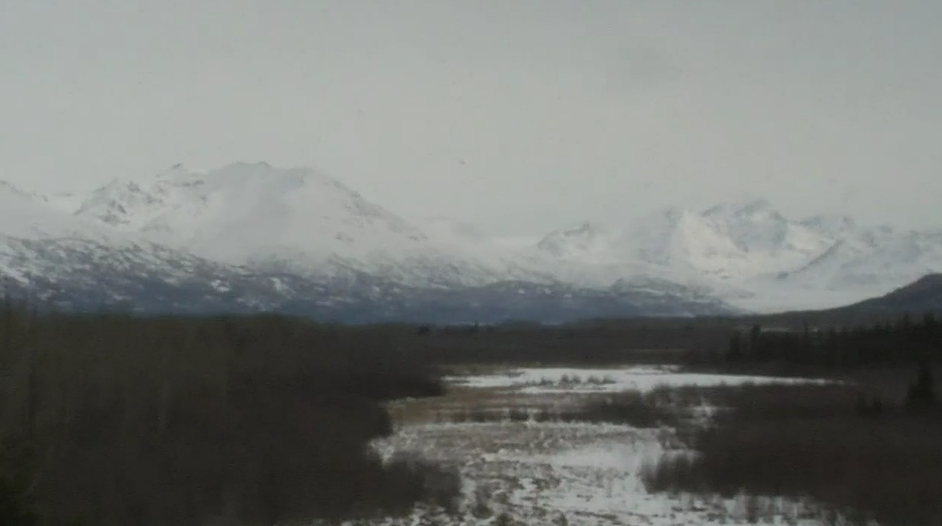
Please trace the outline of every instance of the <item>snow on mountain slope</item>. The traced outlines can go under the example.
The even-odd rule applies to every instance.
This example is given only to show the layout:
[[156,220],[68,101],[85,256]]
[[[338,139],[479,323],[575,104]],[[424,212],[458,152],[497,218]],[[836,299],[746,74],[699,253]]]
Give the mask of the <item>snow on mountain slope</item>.
[[858,225],[852,217],[823,214],[819,214],[799,221],[799,224],[809,230],[829,239],[841,239],[853,233],[858,230]]
[[[273,303],[278,298],[257,284],[248,284],[252,279],[243,270],[207,261],[184,251],[175,250],[148,242],[131,233],[119,231],[106,224],[74,216],[45,197],[21,190],[7,183],[0,183],[0,277],[10,280],[4,284],[45,302],[67,308],[96,308],[128,301],[140,308],[157,307],[164,309],[175,307],[182,311],[205,308],[213,305],[217,308],[252,305],[265,296]],[[237,289],[237,283],[242,285],[240,293],[226,294],[228,290]]]
[[759,312],[773,312],[787,310],[826,309],[840,307],[882,295],[913,282],[926,275],[942,271],[942,231],[898,231],[887,226],[857,230],[838,240],[825,252],[793,271],[758,276],[742,284],[752,292],[752,297],[741,299],[731,298],[738,307]]
[[0,181],[0,236],[30,239],[79,237],[106,241],[112,238],[112,232],[107,228],[95,222],[75,218],[63,211],[49,206],[44,197],[21,189],[9,183]]
[[699,271],[709,276],[716,272],[722,272],[728,270],[728,262],[736,256],[736,247],[726,238],[718,234],[714,225],[704,217],[688,211],[676,208],[671,208],[660,212],[650,214],[631,225],[620,236],[621,245],[629,249],[628,253],[646,264],[688,274],[694,271]]
[[[97,192],[86,202],[85,217],[74,217],[57,204],[5,184],[0,187],[0,273],[5,294],[27,295],[42,307],[85,310],[116,307],[142,313],[243,313],[270,311],[352,322],[402,321],[448,323],[475,321],[494,323],[508,318],[560,322],[589,317],[610,317],[652,314],[671,316],[726,312],[725,305],[708,296],[688,296],[684,288],[660,290],[656,287],[617,290],[585,288],[530,279],[523,281],[504,280],[480,286],[433,287],[435,269],[419,268],[412,270],[425,279],[420,286],[411,286],[382,273],[369,274],[348,267],[342,276],[317,279],[275,269],[264,271],[226,264],[147,240],[130,225],[142,227],[155,224],[128,213],[131,207],[104,198],[104,192]],[[125,203],[135,203],[155,218],[163,218],[159,200],[140,191],[140,185],[126,185]],[[94,205],[103,218],[92,220]]]
[[578,225],[549,233],[535,244],[528,260],[531,264],[545,269],[557,277],[560,281],[588,286],[610,286],[621,280],[637,277],[643,277],[653,272],[662,277],[667,272],[661,272],[635,257],[623,246],[619,244],[618,233],[597,223],[587,221]]
[[[59,268],[74,281],[93,283],[95,264],[120,277],[111,287],[119,297],[135,286],[130,276],[138,273],[162,290],[177,283],[191,283],[166,297],[202,289],[203,305],[226,303],[216,292],[194,284],[193,277],[219,283],[220,290],[253,290],[241,302],[245,305],[293,305],[301,311],[315,305],[300,298],[314,294],[331,299],[316,308],[353,315],[371,302],[388,302],[396,308],[377,305],[374,314],[393,316],[404,307],[427,313],[442,302],[457,306],[465,298],[477,298],[482,313],[514,298],[515,309],[536,309],[541,297],[565,299],[567,314],[588,308],[590,301],[608,302],[612,296],[641,298],[667,312],[672,302],[694,301],[687,313],[718,298],[757,311],[830,306],[884,293],[931,272],[942,271],[942,231],[907,232],[886,228],[861,228],[849,217],[820,215],[798,220],[787,219],[765,199],[721,204],[701,212],[670,207],[621,226],[587,222],[552,232],[541,238],[497,238],[481,234],[471,225],[440,217],[409,221],[367,200],[343,184],[310,168],[276,168],[264,163],[237,163],[215,170],[195,172],[178,165],[156,176],[132,180],[116,180],[86,195],[62,194],[43,196],[0,182],[0,273],[33,281]],[[618,301],[603,309],[621,309],[630,304]],[[410,297],[423,298],[410,308]]]
[[578,227],[554,231],[539,241],[536,248],[545,256],[565,262],[586,265],[598,268],[623,267],[635,272],[666,270],[677,273],[691,268],[688,255],[701,246],[710,244],[709,233],[700,220],[687,212],[677,209],[670,209],[647,216],[623,230],[614,230],[598,224],[587,222]]
[[724,203],[713,207],[703,212],[700,216],[710,221],[742,251],[772,251],[787,243],[790,223],[764,198],[740,203]]
[[780,274],[776,279],[781,283],[805,289],[830,290],[862,289],[877,292],[891,290],[915,281],[924,275],[942,271],[942,231],[898,231],[889,227],[880,227],[857,231],[849,236],[834,243],[827,251],[796,270]]
[[0,183],[0,274],[22,283],[38,282],[57,283],[56,287],[66,287],[68,283],[100,284],[103,291],[108,280],[124,279],[129,282],[138,279],[149,279],[159,275],[168,282],[191,279],[199,268],[219,271],[219,265],[206,262],[186,252],[172,250],[146,241],[131,233],[122,232],[106,224],[72,215],[43,196],[22,190],[8,183]]
[[715,207],[704,214],[720,220],[720,231],[728,235],[743,251],[744,256],[756,263],[756,271],[742,274],[737,283],[754,293],[752,298],[738,304],[743,307],[767,311],[796,308],[830,308],[884,293],[911,282],[928,273],[942,270],[942,236],[939,231],[907,232],[888,227],[865,228],[860,226],[851,217],[822,214],[796,221],[784,218],[766,201],[759,200],[737,206]]
[[[714,207],[703,213],[703,217],[712,220],[720,232],[725,235],[743,252],[749,254],[760,253],[773,254],[779,257],[794,257],[799,260],[818,253],[829,245],[834,234],[829,234],[809,228],[801,222],[790,221],[782,216],[767,200],[756,200],[741,204],[727,204]],[[792,262],[783,262],[785,266]]]
[[714,261],[713,274],[726,279],[741,281],[760,275],[793,269],[822,253],[834,242],[834,237],[809,228],[800,223],[786,219],[765,200],[755,200],[744,203],[719,205],[704,212],[703,216],[711,222],[715,232],[732,242],[736,249],[728,261]]
[[76,215],[95,218],[123,229],[141,233],[153,241],[180,248],[210,259],[235,264],[247,264],[262,268],[278,268],[310,274],[331,275],[367,272],[414,284],[473,284],[493,281],[517,269],[511,263],[473,251],[457,240],[432,237],[400,217],[368,201],[338,181],[309,168],[276,168],[264,163],[237,163],[209,172],[191,172],[179,165],[147,181],[115,181],[95,191],[81,206]]
[[690,250],[712,251],[717,249],[708,246],[714,241],[704,231],[701,221],[689,213],[677,208],[653,214],[620,231],[587,221],[573,228],[558,230],[547,235],[536,244],[537,255],[529,260],[554,274],[560,281],[591,287],[609,287],[622,291],[678,291],[683,289],[688,297],[711,295],[715,298],[728,299],[743,296],[743,292],[731,286],[721,286],[704,277],[688,262]]
[[540,240],[537,244],[538,249],[552,256],[565,260],[588,260],[600,263],[611,262],[613,258],[618,259],[618,254],[613,251],[613,243],[612,234],[602,226],[587,221],[577,227],[553,231]]
[[[397,217],[367,202],[338,182],[307,169],[275,169],[264,163],[254,164],[237,163],[212,172],[191,172],[179,165],[149,181],[115,181],[95,191],[79,208],[76,215],[93,217],[110,224],[130,230],[140,231],[159,241],[188,247],[222,259],[245,259],[255,254],[256,244],[267,244],[270,248],[303,245],[316,236],[321,245],[310,249],[328,251],[331,246],[342,245],[366,251],[405,241],[413,243],[423,241],[425,236]],[[298,228],[284,229],[288,221]],[[368,237],[354,240],[353,233]]]
[[938,232],[903,232],[886,227],[866,229],[858,226],[852,218],[822,214],[799,220],[787,219],[767,201],[759,200],[720,204],[700,213],[672,208],[649,214],[618,230],[588,223],[578,228],[552,232],[535,246],[544,258],[555,262],[557,273],[565,279],[597,284],[664,280],[683,284],[693,290],[706,290],[741,307],[764,311],[796,308],[831,307],[883,293],[910,282],[927,273],[942,271],[942,235]]
[[834,241],[798,224],[787,221],[764,201],[720,205],[701,213],[675,208],[671,208],[646,215],[616,233],[597,225],[587,225],[580,229],[552,232],[537,245],[544,254],[572,263],[578,260],[590,267],[610,267],[617,262],[628,268],[628,263],[649,272],[692,279],[695,275],[709,282],[738,282],[763,273],[789,270],[804,263],[827,248]]

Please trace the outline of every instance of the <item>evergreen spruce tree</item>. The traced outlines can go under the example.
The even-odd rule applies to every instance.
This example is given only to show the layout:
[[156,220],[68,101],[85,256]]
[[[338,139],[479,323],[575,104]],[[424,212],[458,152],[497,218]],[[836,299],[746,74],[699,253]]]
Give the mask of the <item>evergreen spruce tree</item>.
[[927,360],[921,360],[919,367],[919,372],[916,381],[910,386],[906,400],[906,407],[912,411],[924,411],[932,407],[935,403],[934,380],[932,373],[930,362]]

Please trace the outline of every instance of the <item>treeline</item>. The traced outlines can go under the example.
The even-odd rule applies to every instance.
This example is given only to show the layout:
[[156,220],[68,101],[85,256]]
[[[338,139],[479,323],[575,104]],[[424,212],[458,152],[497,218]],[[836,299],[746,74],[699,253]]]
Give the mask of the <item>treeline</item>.
[[8,301],[0,306],[0,524],[141,525],[206,525],[214,522],[267,525],[300,520],[406,512],[423,500],[451,506],[461,487],[457,475],[415,458],[385,462],[369,448],[370,440],[390,434],[393,426],[382,402],[403,397],[439,396],[445,390],[436,373],[397,348],[381,331],[346,328],[281,317],[146,318],[118,315],[38,314]]
[[647,467],[642,477],[649,491],[688,492],[710,499],[718,496],[740,498],[747,522],[765,522],[784,515],[787,522],[797,522],[808,509],[797,515],[778,507],[783,496],[805,502],[829,524],[942,525],[942,451],[939,440],[942,435],[942,386],[937,379],[942,357],[942,323],[931,313],[915,318],[907,314],[888,321],[853,326],[747,325],[732,332],[726,351],[689,354],[690,363],[713,370],[821,376],[842,381],[815,385],[801,384],[703,388],[696,392],[711,406],[724,408],[713,416],[711,424],[681,436],[692,455],[666,454]]
[[777,330],[756,324],[749,329],[735,331],[730,339],[728,349],[721,356],[714,355],[715,360],[733,364],[742,363],[774,363],[820,367],[835,370],[851,370],[865,367],[888,366],[918,362],[942,362],[942,324],[933,313],[926,313],[921,319],[915,320],[907,314],[894,321],[887,321],[865,326],[816,328],[805,324],[801,330]]
[[491,326],[435,327],[418,327],[403,333],[403,343],[420,361],[445,365],[526,364],[597,366],[614,364],[683,363],[688,352],[722,353],[727,347],[732,329],[732,322],[656,319],[647,320],[629,319],[618,322],[600,322],[550,326],[520,323]]

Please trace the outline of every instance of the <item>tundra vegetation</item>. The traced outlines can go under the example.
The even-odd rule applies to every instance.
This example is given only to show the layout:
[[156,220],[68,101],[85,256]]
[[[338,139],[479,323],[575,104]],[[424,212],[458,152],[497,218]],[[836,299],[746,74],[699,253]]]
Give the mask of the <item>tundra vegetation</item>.
[[[641,476],[649,492],[711,496],[793,497],[807,499],[849,520],[877,519],[882,524],[937,524],[942,517],[942,412],[939,407],[939,365],[942,361],[942,325],[932,316],[846,322],[791,315],[776,319],[603,320],[551,327],[520,323],[483,327],[347,326],[279,316],[143,317],[115,313],[83,314],[40,312],[8,299],[0,308],[0,525],[264,525],[403,516],[420,506],[452,514],[466,494],[456,467],[427,456],[383,456],[370,445],[395,433],[391,408],[416,407],[447,394],[445,378],[523,366],[609,367],[630,364],[669,364],[688,371],[820,377],[835,381],[823,384],[665,387],[648,392],[614,392],[563,408],[485,408],[473,399],[447,417],[446,422],[563,422],[670,430],[686,453],[671,451],[646,463]],[[605,373],[561,378],[559,389],[609,389],[617,382]],[[704,403],[717,409],[706,426],[691,410]]]
[[454,474],[415,457],[383,461],[367,444],[392,432],[392,424],[382,402],[398,398],[439,396],[445,389],[435,372],[390,347],[380,333],[270,316],[243,318],[136,318],[132,316],[40,314],[8,302],[0,313],[0,524],[159,525],[206,525],[218,520],[234,524],[273,524],[305,519],[403,513],[423,501],[447,505],[460,487]]

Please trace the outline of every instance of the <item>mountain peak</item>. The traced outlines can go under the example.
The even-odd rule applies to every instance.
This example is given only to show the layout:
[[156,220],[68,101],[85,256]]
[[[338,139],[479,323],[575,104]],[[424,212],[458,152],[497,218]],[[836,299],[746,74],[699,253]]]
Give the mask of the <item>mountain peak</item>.
[[355,200],[363,200],[361,195],[339,180],[326,174],[315,168],[309,166],[283,167],[274,166],[266,162],[236,162],[202,174],[202,178],[214,187],[229,186],[242,186],[253,185],[268,191],[282,191],[297,190],[304,187],[319,187],[345,196]]
[[578,226],[567,231],[567,233],[575,235],[582,235],[591,234],[600,230],[600,226],[595,224],[589,220],[585,220]]
[[799,224],[806,228],[819,234],[837,238],[846,236],[856,230],[858,226],[855,220],[851,217],[847,216],[824,214],[819,214],[800,220]]
[[277,168],[266,162],[262,161],[253,162],[241,161],[237,161],[224,166],[218,170],[222,172],[236,170],[257,170],[261,171],[268,170],[281,170],[284,168]]
[[770,201],[764,198],[757,198],[741,203],[739,207],[739,210],[745,213],[749,213],[770,211],[774,211],[775,208]]
[[[288,261],[307,271],[330,268],[371,266],[397,272],[409,268],[402,262],[417,258],[464,276],[472,276],[470,267],[458,272],[457,256],[445,250],[446,240],[432,240],[422,230],[380,206],[369,201],[339,181],[311,167],[281,168],[262,162],[235,162],[220,168],[194,174],[180,167],[159,178],[101,188],[87,200],[78,213],[145,235],[148,240],[193,252],[199,256],[228,263],[270,265]],[[441,262],[455,260],[452,268]]]
[[592,238],[602,235],[606,232],[606,228],[595,222],[589,220],[585,220],[569,228],[559,230],[556,232],[565,237],[576,238]]
[[773,205],[769,200],[760,197],[739,201],[732,201],[716,205],[704,211],[702,215],[706,217],[740,217],[760,215],[764,215],[781,216]]
[[12,193],[24,196],[29,195],[28,192],[24,191],[14,184],[7,181],[0,180],[0,191]]
[[[87,253],[76,252],[75,267],[89,268],[88,261],[124,263],[126,257],[103,251],[114,245],[143,265],[152,260],[163,266],[166,254],[185,255],[193,262],[168,267],[175,279],[190,276],[193,283],[213,279],[215,294],[218,270],[229,268],[241,282],[254,276],[279,276],[275,298],[315,298],[319,305],[348,305],[346,297],[333,295],[334,285],[350,286],[383,310],[389,307],[383,298],[393,297],[404,305],[413,302],[415,290],[441,290],[488,285],[476,298],[485,298],[512,285],[513,298],[528,296],[530,290],[569,292],[590,286],[594,296],[611,287],[626,295],[645,288],[659,297],[673,288],[669,283],[704,284],[726,296],[743,290],[756,294],[756,302],[772,293],[771,301],[815,300],[894,286],[926,273],[942,271],[942,233],[875,228],[859,229],[850,217],[821,215],[793,221],[782,217],[767,199],[750,199],[723,203],[704,211],[679,208],[661,208],[625,224],[604,225],[584,219],[538,239],[501,240],[476,232],[473,226],[445,218],[431,218],[419,227],[363,197],[339,181],[309,167],[284,168],[261,162],[234,162],[217,169],[194,171],[178,162],[154,176],[119,179],[86,195],[38,195],[0,181],[0,272],[8,272],[4,265],[28,276],[44,276],[65,257],[57,244],[34,274],[24,273],[20,255],[38,240],[61,241],[66,248],[80,246],[82,239],[94,240]],[[605,303],[574,296],[572,309]],[[135,267],[132,273],[149,280],[150,274]],[[258,305],[274,305],[265,296]]]
[[46,196],[20,188],[19,186],[7,181],[0,181],[0,195],[6,196],[13,199],[40,203],[44,203],[48,200]]
[[540,240],[537,244],[537,248],[542,251],[558,257],[571,257],[602,250],[606,244],[606,231],[600,226],[586,220],[574,227],[553,231]]
[[659,215],[673,223],[679,223],[685,220],[693,219],[696,215],[688,209],[681,207],[670,207],[661,211]]
[[169,168],[161,172],[156,175],[157,178],[165,178],[187,174],[191,173],[187,168],[182,162],[178,162]]

